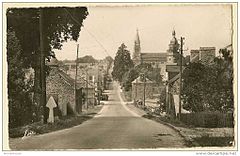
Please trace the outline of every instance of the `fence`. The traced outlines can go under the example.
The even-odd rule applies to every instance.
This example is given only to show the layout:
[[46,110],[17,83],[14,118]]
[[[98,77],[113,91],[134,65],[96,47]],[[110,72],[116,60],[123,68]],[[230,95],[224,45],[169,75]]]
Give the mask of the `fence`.
[[189,125],[193,125],[197,127],[205,127],[209,128],[224,127],[233,127],[234,125],[234,120],[233,113],[228,113],[212,112],[197,112],[199,113],[195,113],[181,114],[181,121],[186,124]]

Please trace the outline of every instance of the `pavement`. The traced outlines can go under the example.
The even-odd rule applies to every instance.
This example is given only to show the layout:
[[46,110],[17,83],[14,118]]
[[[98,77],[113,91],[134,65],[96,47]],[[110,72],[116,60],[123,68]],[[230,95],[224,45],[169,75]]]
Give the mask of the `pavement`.
[[141,115],[133,110],[130,110],[123,101],[120,95],[120,90],[118,84],[114,82],[114,90],[108,90],[109,97],[109,101],[105,101],[105,103],[101,111],[92,119],[85,122],[80,125],[71,128],[53,132],[41,135],[32,136],[28,138],[24,139],[19,138],[15,139],[10,139],[9,145],[12,150],[73,150],[96,149],[152,149],[175,148],[181,148],[186,147],[184,139],[179,135],[176,131],[169,127],[160,123],[141,117]]

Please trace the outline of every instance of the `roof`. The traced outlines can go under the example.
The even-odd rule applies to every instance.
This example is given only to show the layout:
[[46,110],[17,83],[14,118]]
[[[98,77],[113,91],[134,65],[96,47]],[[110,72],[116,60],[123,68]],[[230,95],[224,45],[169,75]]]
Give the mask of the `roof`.
[[[75,80],[72,78],[67,74],[61,70],[59,70],[59,74],[65,81],[67,83],[71,86],[74,87],[75,83]],[[77,86],[77,88],[82,88],[80,87],[86,88],[86,80],[84,78],[80,78],[80,80],[81,82],[78,81]],[[94,88],[94,85],[90,82],[88,82],[88,88]]]
[[215,50],[217,48],[213,47],[200,47],[200,51],[205,50]]
[[72,86],[74,86],[75,82],[75,80],[73,79],[67,74],[61,70],[59,70],[59,74],[65,81],[67,83]]
[[167,60],[167,53],[141,53],[140,56],[141,56],[141,60],[146,61],[157,61],[166,62]]
[[45,63],[49,66],[58,66],[59,65],[59,61],[55,58],[51,58],[50,62]]
[[[139,77],[135,79],[132,83],[144,83],[143,81],[140,80],[142,79],[139,75]],[[150,80],[147,78],[146,77],[146,82],[145,83],[150,83],[154,83],[154,82]]]

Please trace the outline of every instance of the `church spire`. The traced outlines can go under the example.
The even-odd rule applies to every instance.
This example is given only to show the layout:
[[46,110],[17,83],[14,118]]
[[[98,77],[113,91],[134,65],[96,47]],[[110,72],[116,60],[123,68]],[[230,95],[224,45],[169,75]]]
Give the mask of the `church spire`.
[[174,28],[172,34],[173,38],[175,38],[176,33]]
[[137,27],[137,31],[135,43],[140,45],[140,44],[139,31]]
[[141,59],[140,61],[141,50],[140,41],[139,32],[137,28],[137,32],[136,37],[134,44],[135,42],[134,46],[133,61],[135,65],[141,64],[140,63]]

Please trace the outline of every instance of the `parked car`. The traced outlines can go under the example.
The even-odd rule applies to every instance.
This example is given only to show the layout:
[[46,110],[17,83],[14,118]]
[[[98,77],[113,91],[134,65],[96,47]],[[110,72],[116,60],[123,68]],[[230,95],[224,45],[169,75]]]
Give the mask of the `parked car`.
[[108,95],[104,94],[103,94],[101,98],[101,100],[106,101],[108,101]]

